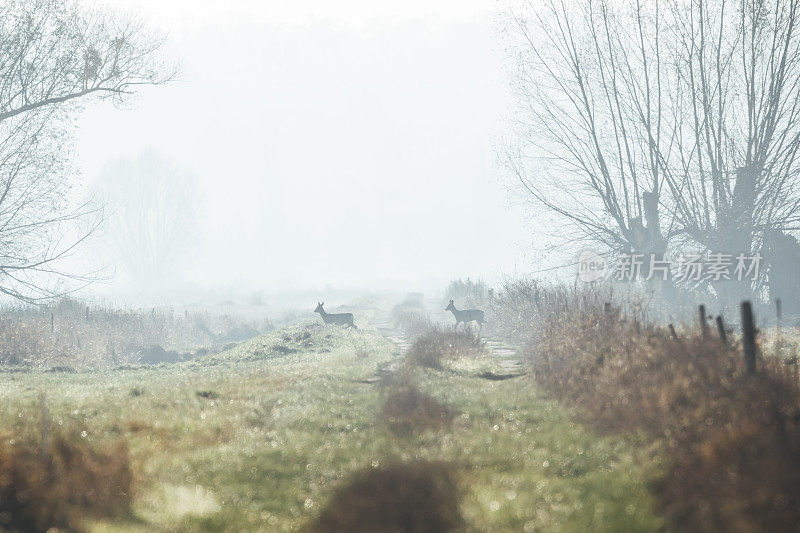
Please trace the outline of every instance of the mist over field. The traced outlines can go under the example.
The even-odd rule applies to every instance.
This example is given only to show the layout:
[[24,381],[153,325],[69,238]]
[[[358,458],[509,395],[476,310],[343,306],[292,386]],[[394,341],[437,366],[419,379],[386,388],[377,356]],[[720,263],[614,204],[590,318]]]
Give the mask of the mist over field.
[[[175,259],[176,287],[269,290],[330,287],[356,289],[433,289],[458,276],[497,278],[529,270],[523,259],[535,237],[525,230],[522,210],[510,208],[508,185],[496,152],[509,128],[504,121],[510,102],[502,45],[495,38],[499,22],[497,6],[491,2],[455,3],[432,6],[420,2],[397,7],[368,3],[302,4],[241,3],[221,9],[209,4],[172,1],[155,3],[118,2],[164,24],[169,34],[164,54],[180,61],[178,80],[166,86],[144,89],[125,110],[104,104],[86,110],[80,117],[76,148],[85,183],[92,187],[109,166],[152,150],[195,177],[194,192],[186,200],[203,199],[196,222],[183,229],[191,233],[195,244]],[[119,280],[92,290],[137,292],[142,289],[125,282],[125,265],[117,265]]]
[[800,2],[793,0],[508,0],[369,1],[0,0],[0,532],[216,532],[411,533],[539,531],[776,532],[800,530],[800,76]]

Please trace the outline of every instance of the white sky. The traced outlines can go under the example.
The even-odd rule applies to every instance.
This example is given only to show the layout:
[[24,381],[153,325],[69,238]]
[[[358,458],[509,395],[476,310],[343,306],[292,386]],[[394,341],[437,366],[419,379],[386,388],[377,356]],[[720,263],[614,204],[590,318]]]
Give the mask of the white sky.
[[493,277],[534,270],[521,252],[532,240],[519,212],[509,207],[504,176],[496,161],[496,150],[505,134],[509,101],[501,45],[496,35],[497,2],[472,0],[382,2],[163,0],[108,0],[114,6],[140,12],[170,34],[166,53],[182,63],[182,79],[166,87],[145,90],[129,109],[118,110],[109,105],[93,106],[80,117],[78,158],[87,182],[95,178],[107,161],[152,147],[198,175],[205,198],[202,245],[188,263],[186,276],[196,283],[229,287],[237,284],[264,289],[320,287],[430,287],[455,277]]

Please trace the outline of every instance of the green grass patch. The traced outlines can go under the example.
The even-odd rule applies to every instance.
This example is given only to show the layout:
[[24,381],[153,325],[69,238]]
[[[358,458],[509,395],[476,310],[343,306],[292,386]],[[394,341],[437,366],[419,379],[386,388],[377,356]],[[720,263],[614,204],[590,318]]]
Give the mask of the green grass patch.
[[374,376],[377,366],[401,358],[392,344],[372,330],[347,331],[334,327],[300,325],[268,333],[225,352],[181,363],[76,373],[20,372],[0,374],[0,424],[20,438],[35,439],[38,422],[38,392],[46,391],[52,424],[85,427],[87,441],[99,444],[124,439],[129,451],[135,489],[129,517],[89,522],[94,531],[138,531],[295,530],[312,523],[335,493],[357,472],[399,462],[440,461],[456,467],[462,496],[461,512],[471,531],[499,531],[654,530],[663,524],[654,514],[646,484],[657,472],[657,455],[627,440],[599,438],[573,422],[569,412],[535,390],[528,378],[494,382],[451,371],[417,370],[416,381],[422,391],[458,413],[452,423],[398,438],[379,418],[385,397],[380,385],[361,382]]

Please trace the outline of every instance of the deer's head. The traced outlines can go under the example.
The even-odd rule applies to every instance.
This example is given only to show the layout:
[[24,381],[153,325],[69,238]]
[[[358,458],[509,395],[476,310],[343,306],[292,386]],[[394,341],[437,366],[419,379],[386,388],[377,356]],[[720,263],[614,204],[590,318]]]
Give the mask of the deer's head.
[[454,305],[454,300],[451,299],[449,302],[448,306],[446,307],[445,311],[455,311],[456,309]]
[[316,313],[321,313],[323,312],[323,308],[324,302],[320,303],[318,301],[318,304],[314,311]]

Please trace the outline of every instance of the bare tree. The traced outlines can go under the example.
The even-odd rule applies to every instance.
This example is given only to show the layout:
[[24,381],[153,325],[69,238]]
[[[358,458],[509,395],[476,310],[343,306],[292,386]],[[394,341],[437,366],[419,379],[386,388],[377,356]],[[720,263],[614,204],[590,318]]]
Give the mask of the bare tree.
[[28,302],[50,297],[59,292],[50,286],[53,276],[88,281],[87,277],[64,271],[59,265],[86,237],[96,225],[99,210],[87,204],[74,206],[68,199],[74,171],[71,162],[70,122],[82,105],[99,98],[110,98],[120,104],[140,86],[165,83],[174,76],[176,70],[158,60],[156,54],[164,39],[147,31],[140,20],[81,5],[74,0],[9,0],[0,3],[0,292]]
[[165,83],[173,77],[175,69],[158,60],[155,54],[163,43],[163,37],[147,31],[140,19],[84,7],[75,0],[6,0],[0,7],[0,95],[0,121],[51,105],[80,101],[91,94],[121,101],[139,86]]
[[181,169],[167,158],[151,150],[146,150],[133,159],[120,159],[106,166],[97,184],[97,192],[106,207],[107,215],[101,234],[117,261],[141,289],[161,286],[179,277],[182,261],[190,254],[192,245],[196,243],[200,199],[195,176]]
[[[522,114],[518,130],[521,149],[508,161],[530,199],[569,220],[582,238],[605,245],[610,250],[660,255],[681,250],[750,253],[761,249],[767,231],[791,232],[797,229],[800,215],[797,151],[800,141],[798,117],[800,110],[800,53],[796,24],[800,4],[791,0],[671,0],[655,2],[636,0],[550,0],[543,6],[526,5],[510,9],[510,29],[519,76],[516,84]],[[742,285],[715,284],[716,293],[742,297]]]

